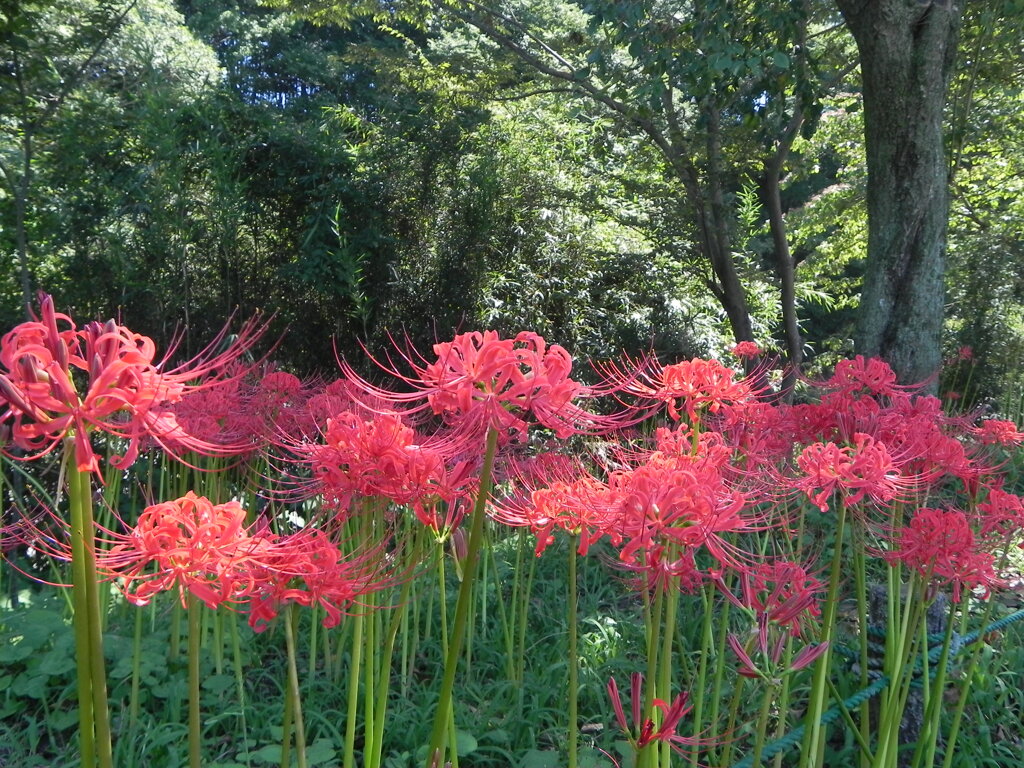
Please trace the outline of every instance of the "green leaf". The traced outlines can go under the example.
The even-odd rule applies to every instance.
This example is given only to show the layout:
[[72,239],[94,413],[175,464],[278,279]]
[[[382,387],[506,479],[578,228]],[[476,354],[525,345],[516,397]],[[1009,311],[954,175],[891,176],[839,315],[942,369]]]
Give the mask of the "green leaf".
[[456,748],[459,755],[469,754],[477,749],[478,745],[477,739],[471,734],[465,731],[456,730]]
[[328,762],[334,760],[336,753],[332,739],[317,739],[313,744],[307,747],[306,757],[308,765],[320,765]]
[[79,723],[78,709],[76,707],[68,710],[54,712],[48,717],[48,721],[51,727],[59,732],[73,727],[77,727]]
[[223,675],[213,675],[205,679],[202,684],[202,688],[213,693],[222,693],[232,687],[236,683],[233,676]]
[[282,749],[280,744],[272,744],[251,752],[238,754],[238,758],[247,760],[252,762],[273,763],[281,763],[281,753]]
[[44,675],[24,673],[17,676],[11,686],[11,691],[17,696],[25,696],[37,699],[42,699],[46,695],[47,687],[48,677]]
[[76,667],[76,661],[74,656],[73,649],[54,648],[41,657],[38,667],[38,671],[43,674],[50,676],[59,676],[63,675]]
[[544,751],[532,749],[524,754],[519,768],[558,768],[560,765],[560,757],[558,752],[552,751]]

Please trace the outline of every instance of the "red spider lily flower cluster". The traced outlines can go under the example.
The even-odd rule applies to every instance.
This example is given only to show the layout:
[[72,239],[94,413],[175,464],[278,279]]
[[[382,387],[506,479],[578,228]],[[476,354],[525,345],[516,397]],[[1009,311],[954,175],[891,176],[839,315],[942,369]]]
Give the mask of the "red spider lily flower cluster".
[[[838,495],[875,539],[895,540],[892,524],[893,507],[910,503],[952,477],[961,480],[970,500],[977,503],[979,490],[994,487],[990,478],[997,471],[983,460],[986,435],[1015,437],[1006,422],[974,428],[969,417],[946,417],[937,398],[921,395],[914,386],[899,386],[891,369],[882,361],[860,358],[840,364],[833,376],[817,385],[824,394],[817,403],[789,406],[755,400],[755,390],[719,365],[700,360],[661,367],[649,361],[626,374],[627,367],[606,366],[607,379],[616,379],[621,391],[659,405],[678,426],[657,429],[647,450],[611,448],[587,466],[605,467],[605,478],[555,462],[547,480],[543,469],[531,473],[526,489],[492,505],[492,516],[504,524],[529,527],[537,536],[537,554],[551,544],[558,529],[577,536],[581,554],[604,537],[618,550],[620,565],[645,577],[637,581],[644,589],[691,589],[734,569],[745,596],[736,599],[760,617],[759,638],[773,625],[793,635],[815,620],[820,582],[797,563],[766,563],[743,550],[743,533],[788,526],[779,503],[797,492],[825,511]],[[1017,509],[999,492],[989,491],[988,502],[980,504],[974,552],[983,553],[997,546],[996,535],[1009,536],[1017,524]],[[948,564],[932,569],[937,583],[953,586],[987,580],[986,556],[957,567],[954,538],[944,544]],[[909,544],[918,533],[911,531],[902,537]],[[780,575],[772,570],[799,569]]]
[[797,465],[804,475],[796,480],[796,487],[807,494],[811,501],[823,511],[828,511],[828,499],[838,490],[842,490],[848,504],[855,504],[866,497],[876,503],[887,503],[896,497],[900,487],[900,474],[885,446],[877,442],[869,435],[856,433],[853,446],[840,446],[833,443],[815,443],[805,448],[797,459]]
[[420,520],[442,534],[440,527],[450,527],[458,521],[450,521],[444,526],[436,518],[435,509],[440,504],[461,508],[456,502],[467,497],[475,487],[472,470],[477,465],[475,461],[454,459],[445,449],[449,445],[422,437],[396,413],[381,413],[365,418],[351,411],[343,411],[328,419],[323,444],[302,446],[298,451],[310,465],[318,493],[335,509],[344,512],[359,498],[383,498],[400,505],[412,506]]
[[563,438],[579,432],[593,432],[613,426],[611,422],[581,409],[575,402],[594,395],[589,389],[570,378],[572,362],[568,352],[558,345],[548,345],[542,337],[532,332],[521,332],[513,338],[501,338],[495,331],[462,333],[449,342],[434,344],[434,360],[418,362],[409,354],[402,355],[414,372],[409,375],[381,365],[387,373],[412,388],[413,392],[392,392],[375,386],[358,377],[351,368],[343,364],[345,376],[366,394],[397,407],[407,407],[407,414],[428,410],[442,419],[445,424],[468,439],[477,440],[489,429],[494,429],[504,438],[524,439],[531,419]]
[[[986,500],[977,505],[977,511],[981,518],[980,535],[986,537],[995,536],[1005,544],[1024,531],[1024,499],[1017,495],[1007,492],[1000,488],[994,487],[989,490]],[[1024,541],[1019,546],[1024,549]]]
[[886,362],[876,358],[866,358],[858,354],[855,358],[841,361],[837,364],[833,375],[821,385],[825,390],[853,395],[860,394],[882,397],[890,397],[899,392],[912,391],[915,387],[898,385],[896,374]]
[[737,357],[743,359],[757,358],[762,351],[755,342],[749,341],[744,341],[738,343],[731,348],[731,353]]
[[334,627],[361,597],[393,582],[381,572],[382,551],[370,550],[349,558],[323,530],[304,529],[283,537],[265,530],[253,534],[244,527],[245,511],[236,501],[217,505],[190,492],[184,498],[147,507],[128,533],[114,535],[114,546],[97,556],[99,570],[118,583],[130,603],[145,605],[159,592],[176,588],[183,603],[189,593],[211,608],[224,604],[248,609],[250,626],[260,632],[285,604],[291,602],[306,606],[319,605],[325,609],[324,627]]
[[761,663],[755,663],[750,654],[751,641],[745,646],[734,633],[727,636],[727,640],[740,662],[739,674],[748,677],[776,681],[786,674],[799,670],[809,665],[826,651],[828,642],[802,648],[784,669],[778,666],[788,638],[800,637],[808,626],[820,617],[819,601],[826,586],[799,564],[785,561],[777,561],[752,565],[740,571],[741,598],[725,588],[724,580],[718,579],[717,585],[734,605],[754,614],[756,643]]
[[207,453],[222,453],[228,450],[223,445],[207,442],[186,432],[168,406],[192,391],[213,385],[224,368],[246,352],[264,330],[253,321],[245,325],[236,342],[223,352],[212,353],[223,338],[216,339],[203,354],[170,372],[155,360],[155,345],[150,338],[136,334],[112,321],[76,327],[69,316],[55,311],[51,296],[41,296],[39,319],[20,324],[0,339],[0,393],[5,407],[0,420],[10,424],[11,442],[33,459],[50,452],[68,436],[73,440],[76,464],[80,471],[100,472],[89,434],[94,429],[129,441],[126,453],[110,462],[117,468],[125,468],[136,459],[142,439],[149,438],[168,449],[172,445]]
[[254,579],[252,592],[249,596],[249,624],[258,632],[264,630],[286,603],[293,603],[307,607],[318,605],[326,611],[322,623],[325,628],[336,627],[344,615],[357,611],[360,598],[395,583],[391,576],[382,573],[382,562],[387,561],[380,546],[365,549],[359,555],[346,557],[337,543],[322,530],[308,527],[287,536],[272,538],[259,558],[259,578]]
[[740,663],[737,674],[752,679],[762,679],[777,685],[785,675],[807,668],[828,649],[830,643],[826,642],[805,646],[796,654],[785,668],[780,668],[780,662],[787,639],[785,634],[779,634],[770,642],[768,632],[760,631],[756,635],[761,664],[755,662],[736,634],[730,633],[727,637],[727,642]]
[[920,508],[914,515],[909,525],[896,531],[893,536],[892,549],[884,554],[890,562],[900,562],[937,584],[948,584],[952,586],[954,602],[960,602],[963,587],[970,589],[982,588],[986,593],[999,582],[994,571],[994,558],[992,554],[978,549],[974,533],[965,513],[957,509]]
[[754,516],[746,514],[750,501],[746,495],[728,485],[719,469],[730,454],[711,433],[700,438],[698,455],[690,455],[693,434],[687,429],[658,430],[657,450],[619,458],[636,465],[611,471],[605,483],[577,467],[574,477],[565,478],[567,469],[563,464],[554,464],[556,477],[531,490],[492,504],[492,516],[503,524],[529,527],[537,537],[537,555],[554,541],[554,531],[561,530],[579,537],[579,553],[584,556],[595,542],[606,536],[618,550],[622,568],[642,575],[643,588],[654,590],[674,584],[690,589],[700,584],[704,577],[694,564],[697,550],[707,551],[722,568],[736,565],[744,557],[725,541],[726,534],[750,530],[758,523]]
[[[579,537],[578,553],[585,556],[593,544],[609,532],[609,524],[614,506],[613,492],[606,484],[587,474],[580,467],[578,477],[570,480],[553,480],[543,487],[535,488],[517,497],[492,504],[490,513],[494,519],[503,524],[515,527],[528,527],[536,538],[536,555],[540,556],[555,540],[554,532],[560,530]],[[559,475],[564,473],[565,465],[558,465]]]
[[1024,444],[1024,433],[1019,430],[1014,422],[1005,420],[989,419],[982,422],[975,432],[982,443],[988,445],[996,445],[1011,446]]
[[127,598],[136,605],[146,605],[155,594],[177,587],[184,602],[185,593],[190,593],[211,607],[240,599],[248,593],[252,585],[253,553],[259,549],[245,530],[245,510],[237,502],[215,505],[190,491],[184,498],[147,507],[140,515],[135,525],[116,545],[100,556],[104,568],[118,575]]
[[613,365],[605,366],[604,372],[613,388],[634,396],[654,406],[664,405],[672,419],[678,421],[685,414],[691,423],[695,423],[704,410],[716,413],[726,404],[750,402],[756,398],[756,391],[747,379],[735,380],[733,370],[717,361],[696,358],[675,364],[661,365],[652,359],[639,362],[629,361],[622,367]]
[[642,673],[636,672],[631,675],[630,695],[632,724],[627,719],[617,684],[613,676],[606,685],[618,724],[634,749],[638,751],[655,742],[669,743],[674,750],[681,751],[684,746],[691,746],[702,742],[691,737],[683,737],[676,732],[682,719],[693,708],[688,704],[689,694],[685,691],[676,696],[670,704],[660,699],[655,699],[653,703],[662,712],[661,725],[656,725],[652,719],[643,717],[642,710],[644,677]]
[[804,566],[797,563],[779,560],[775,562],[760,563],[744,569],[740,574],[741,597],[737,597],[719,580],[718,585],[729,600],[739,608],[753,612],[760,622],[777,625],[786,630],[787,634],[796,637],[801,635],[804,628],[820,616],[819,601],[826,588],[821,580],[810,574]]

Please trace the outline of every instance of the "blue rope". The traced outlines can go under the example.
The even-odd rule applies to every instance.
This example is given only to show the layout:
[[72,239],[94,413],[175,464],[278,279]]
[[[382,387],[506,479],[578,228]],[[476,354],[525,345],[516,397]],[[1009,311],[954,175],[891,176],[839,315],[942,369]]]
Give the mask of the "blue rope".
[[[853,694],[843,701],[841,705],[832,707],[821,715],[820,721],[822,725],[829,725],[841,716],[843,709],[851,711],[859,707],[866,701],[878,694],[890,683],[889,678],[883,675],[867,687]],[[949,659],[953,657],[988,633],[1000,630],[1024,617],[1023,608],[978,630],[963,636],[954,635],[950,648]],[[782,737],[771,742],[763,747],[761,759],[766,762],[778,754],[787,751],[796,746],[802,741],[805,726],[801,724]],[[732,764],[732,768],[751,768],[753,761],[753,753]],[[941,655],[942,644],[929,648],[929,662],[936,663]],[[836,650],[842,655],[852,658],[859,656],[846,648],[837,645]],[[939,634],[935,636],[929,636],[929,642],[943,642],[945,635]]]

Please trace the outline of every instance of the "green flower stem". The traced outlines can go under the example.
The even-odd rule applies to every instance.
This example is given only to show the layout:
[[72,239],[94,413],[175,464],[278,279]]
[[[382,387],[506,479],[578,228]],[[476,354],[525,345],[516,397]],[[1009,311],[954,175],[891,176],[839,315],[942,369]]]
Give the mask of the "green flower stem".
[[520,528],[517,533],[515,563],[512,574],[512,584],[510,601],[511,613],[509,620],[508,662],[509,666],[509,680],[518,681],[518,642],[520,614],[520,599],[524,589],[524,553],[528,546],[527,531]]
[[[704,605],[704,612],[700,656],[696,683],[692,688],[693,700],[693,737],[699,740],[702,730],[708,662],[713,642],[713,634],[712,595],[713,585],[706,584],[702,594]],[[699,744],[695,743],[692,747],[689,756],[690,764],[696,768],[699,759],[700,749]]]
[[[659,662],[659,677],[657,683],[659,697],[668,703],[674,700],[672,689],[673,669],[673,646],[676,635],[675,630],[680,594],[676,579],[672,579],[669,585],[669,592],[666,596],[665,609],[665,616],[662,634],[662,645]],[[666,768],[670,768],[672,760],[672,744],[667,740],[660,743],[660,764]]]
[[351,640],[350,666],[348,672],[348,691],[345,740],[343,759],[343,768],[355,768],[354,750],[361,670],[363,643],[363,627],[365,616],[360,613],[352,617],[353,630]]
[[[791,686],[792,674],[783,675],[778,707],[779,716],[774,736],[777,740],[784,736],[788,728],[787,715],[789,711],[789,703],[791,695]],[[785,665],[788,668],[793,657],[793,638],[788,636],[784,653]],[[774,768],[782,768],[783,750],[775,756],[773,764]]]
[[[658,586],[652,602],[649,596],[649,590],[644,590],[645,600],[645,622],[647,631],[646,646],[647,667],[645,677],[647,683],[644,687],[644,698],[642,712],[642,720],[653,718],[655,708],[653,703],[656,696],[655,688],[658,675],[658,655],[660,651],[660,633],[663,629],[664,591]],[[651,768],[656,757],[649,745],[638,751],[636,759],[636,768]]]
[[578,639],[577,623],[578,619],[577,546],[578,535],[570,535],[568,542],[567,626],[568,640],[568,768],[578,768],[578,683],[579,663],[577,643]]
[[[711,703],[708,721],[711,728],[710,734],[716,733],[720,715],[719,711],[721,702],[724,679],[726,651],[727,638],[729,630],[729,624],[732,602],[725,599],[722,603],[715,657],[716,661],[712,684]],[[726,589],[731,588],[731,584],[727,582]]]
[[290,768],[291,764],[291,739],[294,705],[294,698],[291,686],[286,684],[284,688],[285,697],[283,718],[282,719],[282,738],[280,768]]
[[[898,635],[892,658],[886,656],[886,673],[891,681],[892,694],[883,704],[880,711],[878,744],[873,765],[877,768],[897,764],[899,730],[913,678],[914,666],[913,659],[917,654],[920,624],[924,621],[926,609],[923,591],[931,576],[923,578],[913,574],[907,600],[903,601],[903,609],[897,629]],[[890,598],[900,602],[901,590],[897,588],[895,598],[890,594]]]
[[[490,547],[488,552],[492,562],[492,567],[496,577],[497,603],[499,622],[502,640],[504,644],[504,659],[506,680],[510,681],[514,680],[515,668],[513,638],[514,629],[511,622],[515,619],[511,617],[504,598],[501,581],[497,578],[498,570],[494,548]],[[515,584],[518,579],[517,572],[513,577],[513,585],[510,602],[514,607],[516,593]],[[515,613],[513,609],[512,613],[513,617]]]
[[[725,734],[735,734],[739,708],[743,700],[742,695],[748,678],[736,674],[734,678],[734,686],[730,704]],[[732,764],[732,755],[736,739],[729,737],[724,740],[722,758],[718,763],[723,766],[728,766]],[[745,649],[749,654],[752,647],[752,639]]]
[[[85,641],[84,651],[89,680],[86,690],[92,699],[91,723],[87,726],[94,735],[93,745],[99,768],[113,768],[113,762],[102,636],[102,619],[100,608],[95,553],[95,528],[93,514],[91,479],[89,473],[69,467],[69,498],[72,522],[72,539],[78,539],[78,546],[72,545],[73,559],[79,559],[82,566],[73,566],[73,573],[77,578],[74,585],[76,608],[75,617],[76,641]],[[69,464],[73,463],[74,447],[69,441],[65,448]],[[79,665],[83,657],[79,654]],[[83,695],[80,689],[80,702]],[[85,628],[79,628],[80,622]]]
[[[391,678],[391,666],[395,643],[400,625],[404,624],[406,614],[397,608],[391,615],[380,659],[376,683],[376,705],[374,709],[373,736],[373,750],[364,758],[364,768],[380,768],[383,748],[383,736]],[[406,579],[402,585],[398,605],[403,606],[407,603],[411,589],[412,579]],[[414,558],[419,549],[417,540],[414,544]]]
[[296,606],[293,602],[288,607],[284,620],[284,627],[288,666],[288,679],[289,691],[293,704],[292,708],[294,722],[296,753],[298,768],[307,768],[306,751],[306,744],[296,656],[296,647],[294,626],[298,617]]
[[[949,615],[947,619],[942,648],[937,664],[935,678],[925,697],[927,704],[924,727],[918,741],[912,763],[912,768],[919,768],[922,758],[927,768],[934,766],[935,754],[938,738],[949,655],[951,650],[954,621],[954,604],[951,603]],[[923,677],[926,684],[930,681],[927,668]],[[926,661],[928,657],[927,650],[924,655]]]
[[480,548],[482,544],[487,501],[490,489],[492,469],[497,448],[498,432],[491,427],[487,435],[483,466],[481,472],[479,491],[474,508],[462,580],[457,601],[453,627],[446,656],[444,673],[426,764],[430,768],[436,759],[438,766],[443,765],[446,726],[452,709],[452,696],[458,659],[465,634]]
[[831,645],[836,617],[846,514],[845,500],[839,499],[838,507],[835,543],[827,595],[824,602],[825,608],[823,617],[821,642],[829,642],[829,646],[816,661],[813,672],[811,693],[805,720],[805,735],[801,752],[801,768],[820,767],[823,761],[824,741],[822,730],[821,717],[826,708],[827,698],[827,682],[830,674],[831,658]]
[[[865,540],[863,529],[859,526],[855,526],[853,540],[853,558],[857,607],[860,677],[860,688],[866,688],[869,684],[869,650]],[[858,730],[861,740],[869,743],[871,736],[870,702],[865,702],[859,707],[858,720]],[[859,758],[861,768],[869,768],[871,756],[862,750]]]
[[364,629],[365,660],[363,666],[364,683],[363,694],[363,726],[364,734],[363,765],[366,766],[368,758],[374,752],[373,735],[375,728],[374,706],[376,693],[375,678],[375,671],[378,660],[377,631],[377,622],[378,616],[374,613],[372,603],[372,595],[367,595],[367,604],[362,610],[366,615]]
[[765,741],[767,726],[772,702],[777,689],[777,685],[765,685],[761,705],[755,728],[755,738],[751,768],[760,768],[761,762],[761,757]]
[[[73,487],[70,496],[71,537],[73,584],[72,592],[77,671],[79,716],[79,738],[82,768],[94,768],[96,755],[92,689],[92,677],[88,615],[88,604],[85,593],[88,581],[85,552],[85,528],[78,499],[77,488]],[[78,481],[76,471],[72,470],[71,485],[76,485]]]
[[201,604],[194,595],[188,594],[188,677],[189,699],[189,768],[202,768],[201,746],[200,691],[200,646],[201,624]]
[[[955,747],[962,719],[968,696],[984,645],[984,637],[980,637],[976,642],[969,661],[966,672],[961,683],[960,693],[950,726],[949,734],[946,740],[945,753],[942,768],[950,768],[955,752]],[[980,626],[986,627],[990,619],[994,602],[989,598],[982,616]],[[968,612],[965,608],[963,612],[965,620]]]
[[522,683],[525,677],[526,657],[526,636],[530,603],[530,597],[536,571],[537,557],[530,557],[526,579],[521,591],[520,602],[518,608],[519,616],[517,620],[516,661],[516,672],[515,681],[519,683],[516,687],[516,712],[518,720],[522,720],[526,689]]
[[240,714],[239,719],[246,766],[250,765],[248,756],[249,750],[247,728],[245,687],[242,658],[238,628],[239,615],[231,614],[230,626],[233,662],[233,667]]
[[140,704],[141,660],[142,654],[141,646],[143,622],[143,611],[142,607],[136,607],[133,640],[132,671],[129,706],[129,727],[133,730],[137,727]]
[[858,727],[838,690],[832,681],[828,680],[828,686],[831,694],[835,701],[838,708],[846,723],[858,744],[860,753],[872,757],[869,742],[861,737]]
[[314,603],[311,607],[310,616],[311,616],[309,638],[309,655],[307,671],[307,680],[312,681],[315,677],[318,664],[318,655],[319,651],[318,638],[318,631],[320,624],[320,616],[321,608]]

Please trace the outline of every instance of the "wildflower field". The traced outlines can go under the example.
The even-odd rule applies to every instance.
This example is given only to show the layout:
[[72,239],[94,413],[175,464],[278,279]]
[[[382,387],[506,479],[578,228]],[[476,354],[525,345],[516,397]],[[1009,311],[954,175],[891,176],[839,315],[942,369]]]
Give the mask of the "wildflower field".
[[920,386],[900,385],[885,362],[859,357],[838,363],[832,375],[780,394],[772,359],[747,342],[727,359],[579,361],[534,333],[469,332],[419,351],[397,339],[390,356],[372,362],[338,359],[336,378],[305,381],[251,354],[265,329],[257,320],[226,331],[186,363],[116,322],[77,324],[43,296],[33,319],[0,339],[4,503],[0,589],[0,767],[251,768],[260,766],[594,768],[809,766],[1018,767],[1024,764],[1024,655],[1020,566],[1024,519],[1021,415],[952,411]]

